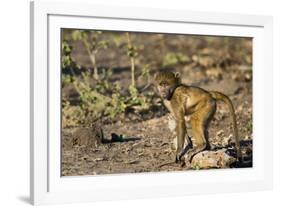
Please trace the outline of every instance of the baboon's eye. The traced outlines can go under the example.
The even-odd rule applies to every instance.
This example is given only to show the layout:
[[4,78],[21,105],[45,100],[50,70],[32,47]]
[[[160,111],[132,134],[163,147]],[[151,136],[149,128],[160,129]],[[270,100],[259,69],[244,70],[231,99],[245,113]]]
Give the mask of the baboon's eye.
[[166,81],[162,81],[161,83],[160,81],[160,86],[167,86],[167,82]]

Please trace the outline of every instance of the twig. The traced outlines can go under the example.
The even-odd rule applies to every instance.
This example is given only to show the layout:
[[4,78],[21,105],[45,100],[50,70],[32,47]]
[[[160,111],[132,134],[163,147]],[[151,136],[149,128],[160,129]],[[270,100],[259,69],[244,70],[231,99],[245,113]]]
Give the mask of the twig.
[[140,88],[140,92],[143,92],[149,88],[154,84],[151,83],[146,84],[141,90]]
[[85,40],[83,40],[83,42],[84,44],[90,59],[93,65],[94,69],[94,77],[95,79],[99,79],[98,73],[97,69],[98,70],[96,62],[96,57],[95,55],[97,51],[96,50],[92,51],[91,51],[89,47],[89,43]]
[[[135,86],[135,74],[134,76],[135,72],[135,58],[132,56],[130,56],[131,68],[131,82],[132,86]],[[130,50],[132,47],[131,40],[129,34],[129,32],[126,32],[128,47]]]

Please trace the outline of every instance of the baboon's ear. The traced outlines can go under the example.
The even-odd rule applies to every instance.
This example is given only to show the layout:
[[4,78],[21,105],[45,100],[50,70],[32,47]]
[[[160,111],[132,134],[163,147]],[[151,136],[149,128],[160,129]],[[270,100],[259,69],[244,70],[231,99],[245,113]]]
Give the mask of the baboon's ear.
[[179,72],[175,72],[174,75],[176,80],[178,84],[181,84],[181,80],[180,73]]
[[175,78],[179,79],[180,77],[180,73],[179,72],[175,72],[174,74]]

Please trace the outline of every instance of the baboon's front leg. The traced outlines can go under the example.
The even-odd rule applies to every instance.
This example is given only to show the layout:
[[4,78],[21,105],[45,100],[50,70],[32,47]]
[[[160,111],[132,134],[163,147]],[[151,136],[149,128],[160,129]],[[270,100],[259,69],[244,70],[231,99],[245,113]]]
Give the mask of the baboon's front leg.
[[184,118],[183,118],[179,120],[176,120],[176,126],[177,142],[176,158],[176,162],[179,162],[180,160],[182,151],[184,147],[185,138],[186,134],[186,127]]
[[[171,131],[173,136],[172,149],[173,150],[177,151],[178,145],[178,140],[176,129],[176,121],[173,115],[171,114],[169,114],[168,117],[168,127],[170,131]],[[183,148],[181,154],[183,155],[192,147],[192,143],[191,139],[188,134],[186,129],[186,134],[184,140]]]
[[181,161],[185,154],[187,154],[191,149],[192,151],[193,145],[193,144],[191,139],[187,134],[186,136],[184,146],[179,155],[179,158]]

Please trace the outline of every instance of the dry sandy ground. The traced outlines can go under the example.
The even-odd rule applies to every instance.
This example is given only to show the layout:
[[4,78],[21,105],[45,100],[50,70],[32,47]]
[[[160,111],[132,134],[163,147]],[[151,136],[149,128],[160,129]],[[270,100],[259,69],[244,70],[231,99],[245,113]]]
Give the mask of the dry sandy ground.
[[[62,142],[63,142],[62,159],[62,175],[94,175],[99,174],[122,173],[148,172],[163,171],[187,170],[192,168],[186,167],[182,167],[178,164],[171,164],[161,167],[158,166],[168,161],[174,160],[174,153],[171,148],[172,144],[173,136],[168,127],[168,118],[165,114],[164,116],[144,121],[136,121],[118,122],[102,126],[105,138],[110,140],[112,133],[123,136],[123,141],[108,143],[95,146],[72,146],[73,132],[78,128],[63,129]],[[252,138],[251,133],[246,126],[252,118],[251,113],[252,115],[251,95],[245,87],[244,82],[240,85],[228,79],[219,85],[215,84],[205,85],[205,89],[219,88],[223,86],[225,92],[230,94],[235,106],[236,110],[239,132],[239,136],[242,142],[242,150],[244,155],[251,162],[245,166],[251,166],[252,150]],[[224,104],[219,103],[216,114],[210,125],[209,131],[210,135],[210,142],[213,149],[222,147],[230,148],[233,142],[231,121],[228,109]],[[188,127],[189,134],[191,134],[190,128]]]

